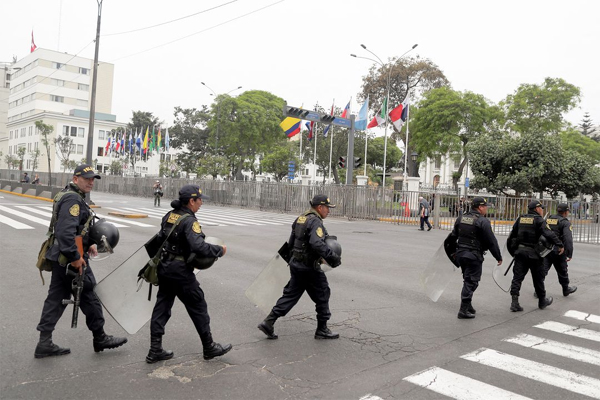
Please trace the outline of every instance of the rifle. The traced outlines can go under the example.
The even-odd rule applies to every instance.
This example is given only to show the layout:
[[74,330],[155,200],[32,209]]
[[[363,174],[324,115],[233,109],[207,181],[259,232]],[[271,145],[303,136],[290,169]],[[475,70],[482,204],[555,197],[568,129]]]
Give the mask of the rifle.
[[[78,274],[77,273],[72,281],[71,286],[73,294],[73,299],[63,299],[61,304],[66,305],[73,304],[73,310],[71,328],[77,328],[78,320],[78,316],[80,305],[80,299],[84,284],[84,280],[85,270],[87,266],[85,262]],[[76,236],[75,241],[80,255],[83,260],[84,255],[82,236]],[[68,266],[67,265],[66,271],[68,275],[70,273]]]

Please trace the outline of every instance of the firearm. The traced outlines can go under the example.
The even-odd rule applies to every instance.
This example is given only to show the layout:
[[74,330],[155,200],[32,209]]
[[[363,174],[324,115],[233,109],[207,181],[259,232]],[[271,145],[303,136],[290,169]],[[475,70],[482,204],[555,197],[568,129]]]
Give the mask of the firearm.
[[[73,294],[73,299],[63,299],[61,304],[66,305],[73,304],[73,310],[71,328],[77,328],[78,320],[78,316],[80,305],[80,299],[84,284],[84,279],[86,264],[84,263],[78,274],[76,272],[75,277],[72,281],[71,286]],[[84,257],[83,245],[82,236],[76,236],[75,241],[81,258],[83,259]],[[69,274],[69,269],[67,265],[67,274]]]

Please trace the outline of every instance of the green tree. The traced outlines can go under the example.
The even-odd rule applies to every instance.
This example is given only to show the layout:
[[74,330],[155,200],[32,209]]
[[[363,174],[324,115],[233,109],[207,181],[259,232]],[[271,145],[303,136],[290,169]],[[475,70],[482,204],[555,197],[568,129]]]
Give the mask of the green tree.
[[211,117],[211,115],[206,105],[199,110],[195,108],[187,109],[183,109],[180,107],[175,107],[174,114],[174,126],[169,129],[170,139],[170,146],[181,151],[177,157],[177,165],[183,170],[187,172],[195,172],[200,166],[201,159],[209,154],[216,154],[211,152],[209,144],[209,131],[207,124]]
[[72,150],[73,145],[73,141],[70,137],[66,136],[62,137],[59,135],[54,141],[56,153],[58,157],[63,168],[63,174],[70,165],[69,160]]
[[[367,163],[373,167],[373,176],[371,176],[371,180],[381,184],[382,181],[378,174],[382,174],[383,172],[384,149],[385,145],[385,137],[377,137],[367,142]],[[395,141],[388,138],[387,148],[386,169],[386,174],[392,170],[398,168],[399,163],[402,159],[402,152],[398,147]],[[363,142],[363,148],[362,152],[358,152],[359,156],[364,156],[364,139]]]
[[48,185],[52,186],[51,161],[51,154],[50,147],[52,142],[51,137],[52,132],[54,131],[54,126],[46,124],[41,120],[35,122],[36,128],[40,132],[41,141],[44,146],[46,150],[46,153],[48,165]]
[[595,141],[591,138],[572,128],[570,128],[560,133],[561,142],[564,149],[576,151],[578,153],[587,156],[595,164],[600,163],[600,143]]
[[508,95],[500,105],[505,111],[507,126],[511,131],[523,133],[559,133],[565,125],[564,114],[576,107],[580,102],[580,89],[560,78],[546,78],[542,85],[532,84],[523,84],[518,87],[514,94]]
[[38,167],[39,162],[39,158],[41,154],[41,152],[38,148],[35,149],[29,153],[29,155],[32,161],[32,177],[34,176],[35,172]]
[[265,154],[260,163],[260,166],[263,172],[273,174],[278,182],[279,181],[288,176],[288,170],[289,162],[293,161],[299,170],[301,167],[298,153],[298,149],[295,142],[291,142],[284,139],[271,148],[269,152]]
[[26,149],[24,146],[18,148],[16,153],[19,165],[19,170],[23,170],[24,160],[26,153]]
[[596,131],[593,124],[592,125],[592,121],[588,112],[585,112],[581,123],[579,126],[583,135],[588,137],[592,139],[597,142],[600,142],[600,136],[598,135],[593,135]]
[[9,170],[15,168],[13,167],[17,166],[19,161],[17,157],[13,156],[14,155],[7,154],[4,159],[7,164],[7,166]]
[[228,159],[224,156],[220,155],[206,154],[203,158],[199,160],[199,164],[196,170],[198,176],[202,176],[211,175],[215,179],[219,176],[226,176],[229,172],[229,166]]
[[157,127],[161,125],[161,123],[158,117],[154,116],[152,112],[132,111],[132,116],[130,121],[127,126],[127,129],[135,132],[137,130],[145,132],[146,128],[150,127],[150,132],[153,127]]
[[113,160],[110,165],[110,174],[113,175],[122,175],[123,173],[122,162],[119,160]]

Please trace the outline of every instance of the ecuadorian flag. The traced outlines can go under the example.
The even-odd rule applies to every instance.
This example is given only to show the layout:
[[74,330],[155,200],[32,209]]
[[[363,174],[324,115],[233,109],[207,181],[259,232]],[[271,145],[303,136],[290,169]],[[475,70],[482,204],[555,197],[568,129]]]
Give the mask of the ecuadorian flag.
[[301,129],[301,120],[296,118],[288,117],[287,118],[283,120],[280,124],[281,128],[283,129],[286,134],[288,138],[290,138],[299,133]]

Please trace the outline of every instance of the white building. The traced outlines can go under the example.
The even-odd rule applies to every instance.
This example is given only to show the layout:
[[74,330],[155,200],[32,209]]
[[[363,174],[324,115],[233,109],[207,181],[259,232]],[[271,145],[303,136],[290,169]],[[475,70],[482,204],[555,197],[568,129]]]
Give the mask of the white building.
[[[439,155],[433,158],[428,157],[426,161],[420,163],[419,168],[420,183],[422,188],[435,188],[439,190],[453,190],[453,174],[458,172],[460,164],[462,160],[462,155],[458,153],[454,154]],[[467,166],[463,171],[462,175],[458,182],[458,186],[462,193],[464,189],[465,183],[465,178],[473,176],[471,170]]]

